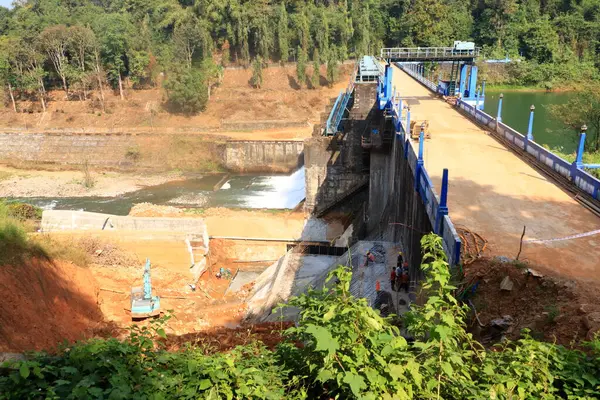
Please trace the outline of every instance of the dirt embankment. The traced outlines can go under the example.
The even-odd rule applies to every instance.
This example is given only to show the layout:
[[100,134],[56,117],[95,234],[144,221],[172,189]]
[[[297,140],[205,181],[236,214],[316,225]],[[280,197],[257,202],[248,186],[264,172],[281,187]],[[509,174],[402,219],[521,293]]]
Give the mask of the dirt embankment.
[[[165,97],[162,89],[138,90],[127,89],[127,100],[121,101],[116,93],[107,93],[107,109],[105,113],[93,106],[91,101],[65,101],[63,91],[51,92],[47,112],[43,113],[38,110],[35,102],[22,102],[17,105],[20,112],[16,113],[9,107],[0,110],[0,128],[37,132],[60,129],[92,132],[167,133],[213,133],[221,131],[224,136],[240,139],[276,139],[309,137],[312,130],[308,124],[318,123],[321,113],[332,97],[337,96],[342,88],[346,88],[353,65],[341,66],[340,80],[329,88],[325,79],[325,66],[320,70],[322,87],[314,89],[299,86],[295,78],[295,67],[291,65],[267,67],[264,71],[262,89],[253,89],[249,83],[252,73],[251,69],[226,69],[222,83],[212,91],[206,110],[195,117],[171,114],[166,111],[162,102]],[[298,121],[298,127],[285,127],[291,121]],[[287,124],[279,124],[275,121],[285,121]],[[233,122],[236,128],[228,129]],[[260,133],[266,130],[264,138]]]
[[86,174],[83,170],[57,171],[24,170],[0,166],[0,197],[92,197],[96,196],[103,197],[111,197],[138,190],[144,187],[158,185],[172,181],[183,180],[184,176],[179,172],[157,173],[149,174],[121,173],[110,171],[102,171],[90,170],[87,174],[91,180],[86,184]]
[[33,350],[51,349],[64,340],[74,341],[100,333],[111,328],[103,322],[103,316],[97,303],[98,290],[90,271],[65,262],[32,259],[20,265],[0,265],[0,292],[2,300],[0,302],[0,352],[19,352]]
[[465,268],[465,280],[470,291],[475,286],[474,292],[467,293],[467,297],[471,299],[476,308],[480,322],[488,327],[492,320],[509,316],[510,325],[504,334],[513,339],[517,339],[525,328],[530,330],[530,334],[536,338],[565,345],[592,339],[594,334],[600,331],[600,307],[597,303],[599,288],[596,283],[587,281],[566,279],[545,268],[512,261],[502,262],[497,259],[481,259]]

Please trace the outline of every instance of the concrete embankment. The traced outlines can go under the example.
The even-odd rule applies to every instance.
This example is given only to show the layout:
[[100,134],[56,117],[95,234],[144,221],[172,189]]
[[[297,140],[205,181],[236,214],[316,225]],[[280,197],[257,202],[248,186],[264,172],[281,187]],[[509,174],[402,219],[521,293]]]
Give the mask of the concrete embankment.
[[196,281],[206,269],[206,257],[209,251],[209,238],[206,223],[200,218],[135,217],[77,211],[47,210],[43,212],[41,228],[42,232],[114,232],[119,235],[132,235],[135,239],[150,241],[155,240],[180,242],[182,248],[186,248],[190,256],[190,273]]
[[0,163],[29,167],[52,165],[69,166],[87,164],[91,166],[123,170],[146,169],[163,171],[175,169],[201,171],[213,171],[228,170],[234,172],[287,172],[295,169],[302,163],[303,141],[285,140],[229,141],[225,137],[187,134],[170,135],[150,134],[105,133],[101,134],[61,132],[39,133],[0,133]]

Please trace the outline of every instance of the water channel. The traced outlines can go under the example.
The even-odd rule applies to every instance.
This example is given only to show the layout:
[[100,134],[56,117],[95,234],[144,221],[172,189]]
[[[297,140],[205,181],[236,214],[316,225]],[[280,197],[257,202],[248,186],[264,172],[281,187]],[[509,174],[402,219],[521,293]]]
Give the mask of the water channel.
[[305,172],[303,167],[289,175],[232,175],[225,181],[221,187],[214,190],[216,185],[223,179],[224,175],[211,175],[198,179],[171,182],[160,185],[149,187],[133,192],[114,197],[82,197],[52,198],[34,197],[11,199],[26,202],[47,209],[70,210],[78,210],[107,213],[118,215],[127,215],[134,204],[145,202],[161,205],[169,205],[177,207],[192,208],[222,207],[233,208],[270,209],[291,209],[298,205],[305,197]]
[[[545,145],[551,148],[562,148],[562,152],[567,153],[576,152],[577,132],[566,128],[561,122],[552,116],[547,106],[553,104],[566,104],[575,93],[565,92],[551,92],[547,93],[542,91],[531,92],[523,91],[502,91],[504,95],[502,111],[502,118],[503,122],[523,134],[527,133],[530,109],[531,104],[535,106],[533,130],[534,139],[538,144]],[[495,118],[497,114],[499,95],[501,91],[491,90],[486,90],[484,111]]]

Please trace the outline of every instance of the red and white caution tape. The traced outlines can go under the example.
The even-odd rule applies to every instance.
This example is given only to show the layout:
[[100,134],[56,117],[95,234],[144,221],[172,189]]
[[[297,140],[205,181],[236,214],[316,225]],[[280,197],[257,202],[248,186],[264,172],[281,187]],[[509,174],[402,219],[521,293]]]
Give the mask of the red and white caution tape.
[[578,234],[560,238],[546,239],[531,239],[523,240],[523,243],[546,243],[551,242],[564,241],[574,239],[591,236],[595,235],[600,234],[600,229],[597,230]]

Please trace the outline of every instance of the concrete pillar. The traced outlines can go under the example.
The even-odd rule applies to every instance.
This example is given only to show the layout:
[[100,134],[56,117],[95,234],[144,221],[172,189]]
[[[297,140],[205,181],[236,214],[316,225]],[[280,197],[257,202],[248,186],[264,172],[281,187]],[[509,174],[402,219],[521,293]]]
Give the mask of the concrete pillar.
[[527,138],[528,141],[533,141],[534,139],[532,131],[533,127],[533,123],[535,106],[531,104],[530,109],[530,114],[528,127]]
[[478,89],[475,95],[475,110],[476,112],[479,108],[480,94]]
[[584,124],[581,128],[581,131],[577,151],[576,160],[572,163],[571,170],[571,181],[575,181],[578,169],[583,169],[584,166],[582,160],[585,148],[586,133],[587,129],[587,125]]
[[443,228],[442,222],[445,215],[448,215],[449,211],[447,205],[448,183],[448,169],[443,169],[442,183],[440,197],[440,203],[437,212],[436,219],[436,223],[434,229],[436,234],[441,235],[442,233],[442,226]]
[[485,97],[485,90],[486,84],[486,80],[484,79],[482,83],[482,90],[481,97]]

